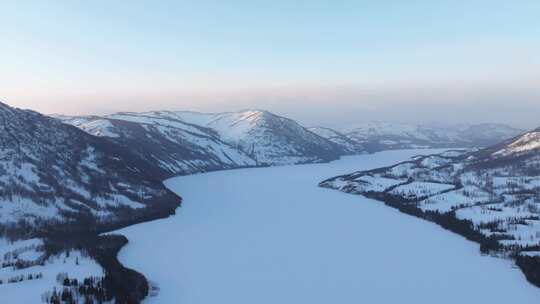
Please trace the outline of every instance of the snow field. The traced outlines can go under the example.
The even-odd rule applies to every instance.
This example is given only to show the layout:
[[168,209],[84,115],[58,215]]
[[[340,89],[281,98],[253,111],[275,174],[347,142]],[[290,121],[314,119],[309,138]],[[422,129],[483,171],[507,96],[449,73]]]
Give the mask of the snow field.
[[[0,279],[4,283],[0,285],[0,303],[11,303],[30,304],[41,303],[41,297],[46,292],[51,292],[55,286],[57,290],[62,290],[62,286],[57,282],[56,278],[59,273],[66,273],[70,279],[76,279],[81,281],[85,278],[92,276],[99,277],[103,276],[103,270],[95,261],[85,256],[80,251],[71,251],[68,257],[65,253],[51,257],[44,262],[44,265],[36,265],[21,269],[17,269],[11,266],[0,268]],[[3,239],[0,239],[0,262],[7,262],[6,253],[14,252],[17,253],[17,258],[26,261],[34,261],[41,257],[44,253],[40,250],[39,246],[43,244],[40,239],[34,239],[10,243]],[[8,283],[8,279],[23,276],[25,280],[14,283]],[[32,275],[35,279],[30,280],[26,279],[28,275]],[[42,274],[41,278],[35,278],[37,274]]]

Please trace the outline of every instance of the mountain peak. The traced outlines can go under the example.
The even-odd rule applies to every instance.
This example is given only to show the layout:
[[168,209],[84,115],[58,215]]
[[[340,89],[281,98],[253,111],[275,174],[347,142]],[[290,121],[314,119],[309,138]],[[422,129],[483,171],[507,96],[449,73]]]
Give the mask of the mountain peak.
[[[94,123],[75,118],[66,122],[74,125],[94,135],[109,137],[124,143],[131,142],[131,147],[151,145],[154,152],[152,156],[161,155],[158,159],[174,172],[178,172],[177,167],[188,159],[188,168],[179,172],[205,171],[221,167],[225,168],[258,165],[275,165],[317,162],[333,160],[339,157],[341,150],[330,141],[309,131],[293,120],[276,115],[268,111],[259,109],[247,109],[241,111],[217,113],[204,113],[189,111],[156,111],[139,113],[127,112],[113,114],[101,118],[107,122]],[[125,125],[119,125],[123,120],[132,124],[129,131]],[[216,152],[215,159],[209,160],[203,158]],[[164,155],[178,155],[179,159]],[[139,153],[145,156],[145,150]],[[160,149],[169,152],[161,153]],[[175,151],[169,151],[172,146]],[[207,162],[209,166],[205,170]]]

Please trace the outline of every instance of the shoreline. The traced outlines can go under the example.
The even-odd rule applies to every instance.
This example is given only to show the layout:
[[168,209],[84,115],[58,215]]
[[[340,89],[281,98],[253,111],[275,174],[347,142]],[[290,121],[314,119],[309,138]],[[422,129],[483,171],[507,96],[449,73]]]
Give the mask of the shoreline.
[[[317,187],[320,181],[337,173],[349,172],[351,167],[370,168],[394,162],[423,151],[411,151],[404,153],[394,152],[350,158],[329,165],[295,166],[181,177],[168,181],[167,186],[184,197],[184,204],[179,216],[118,231],[129,238],[131,244],[119,256],[121,263],[145,273],[150,281],[158,283],[161,291],[157,297],[149,298],[149,302],[168,303],[178,299],[185,303],[197,302],[208,303],[221,299],[226,302],[251,303],[258,298],[263,303],[279,302],[287,303],[290,298],[309,299],[313,303],[320,303],[320,299],[340,294],[355,299],[369,299],[378,287],[402,293],[404,299],[414,299],[414,295],[425,290],[427,298],[459,288],[466,293],[478,297],[494,287],[500,291],[486,295],[486,299],[523,299],[523,303],[534,303],[529,300],[538,296],[537,288],[525,282],[523,275],[518,269],[511,270],[511,261],[487,257],[480,257],[477,243],[465,241],[457,234],[445,234],[439,226],[406,216],[373,200],[336,193]],[[359,295],[353,285],[364,281],[364,292]],[[454,294],[447,299],[464,300],[464,295]],[[420,276],[407,279],[410,271],[416,271]],[[351,281],[351,286],[336,284],[341,280]],[[502,286],[507,286],[507,296],[501,295]],[[261,293],[270,293],[266,299],[260,299]],[[500,278],[493,283],[489,277]],[[402,233],[401,241],[394,239]],[[397,266],[401,273],[393,273]],[[409,282],[406,287],[399,282]],[[223,294],[219,298],[211,294]],[[434,249],[433,244],[441,244]],[[160,250],[151,250],[152,246]]]
[[[471,224],[466,220],[461,220],[456,217],[454,211],[448,213],[426,212],[417,207],[404,204],[392,196],[377,193],[369,194],[363,194],[347,193],[354,195],[361,195],[366,197],[383,203],[387,206],[396,209],[402,213],[411,216],[434,223],[444,229],[461,236],[468,240],[476,243],[480,245],[479,251],[483,254],[501,253],[502,252],[495,238],[488,238],[473,229]],[[528,282],[538,288],[540,288],[540,257],[536,256],[529,256],[512,253],[506,257],[495,255],[500,258],[508,258],[514,261],[515,265],[519,267]],[[320,186],[328,189],[337,190],[330,187]]]

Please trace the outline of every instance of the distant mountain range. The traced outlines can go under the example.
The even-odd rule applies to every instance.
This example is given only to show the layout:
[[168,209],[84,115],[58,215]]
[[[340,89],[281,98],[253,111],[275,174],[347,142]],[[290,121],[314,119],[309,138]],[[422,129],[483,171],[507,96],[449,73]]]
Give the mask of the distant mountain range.
[[334,129],[324,127],[314,127],[309,130],[336,143],[351,153],[357,153],[361,151],[375,152],[384,150],[399,149],[432,148],[452,148],[483,147],[490,146],[512,137],[521,134],[525,131],[502,124],[466,124],[443,126],[434,126],[405,124],[381,122],[368,122]]
[[392,149],[477,147],[487,146],[517,135],[524,131],[500,124],[486,124],[433,127],[375,122],[357,125],[337,130],[325,127],[305,128],[293,120],[275,115],[267,111],[249,110],[245,111],[221,113],[203,113],[184,111],[160,111],[137,113],[120,113],[104,116],[85,116],[79,117],[55,116],[64,122],[76,126],[93,135],[105,137],[132,149],[137,149],[142,157],[155,162],[172,174],[186,174],[211,170],[254,166],[279,165],[324,162],[336,159],[342,155],[374,152]]
[[211,170],[254,166],[283,165],[332,161],[344,153],[339,146],[309,131],[291,119],[278,116],[266,111],[250,110],[250,111],[210,114],[205,113],[161,111],[138,113],[120,113],[99,117],[74,117],[58,116],[63,122],[74,125],[91,134],[109,139],[131,149],[136,149],[145,159],[152,159],[158,165],[174,174],[186,174]]

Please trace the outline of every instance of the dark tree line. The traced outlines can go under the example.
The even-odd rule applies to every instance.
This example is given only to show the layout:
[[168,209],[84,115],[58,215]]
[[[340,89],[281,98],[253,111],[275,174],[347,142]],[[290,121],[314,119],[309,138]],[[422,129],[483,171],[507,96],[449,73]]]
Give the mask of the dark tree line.
[[516,258],[516,264],[522,271],[525,275],[528,281],[536,286],[540,287],[540,257],[536,256],[518,255]]
[[[106,302],[115,299],[115,303],[122,304],[127,304],[138,303],[148,295],[149,291],[149,285],[145,277],[141,274],[131,269],[126,268],[118,261],[117,256],[120,249],[128,242],[127,238],[121,235],[108,235],[98,236],[91,233],[86,234],[64,235],[56,235],[45,240],[44,247],[48,255],[56,255],[72,249],[76,249],[86,253],[98,263],[105,271],[104,277],[99,280],[98,289],[99,293],[104,295]],[[66,281],[62,278],[62,282],[70,286],[75,283],[72,281]]]
[[42,294],[42,301],[51,304],[75,304],[79,303],[92,304],[96,303],[100,304],[114,300],[113,296],[108,293],[104,283],[104,278],[89,277],[80,282],[76,279],[71,279],[66,275],[60,274],[57,277],[57,281],[62,284],[62,289],[58,290],[54,287],[52,291]]

